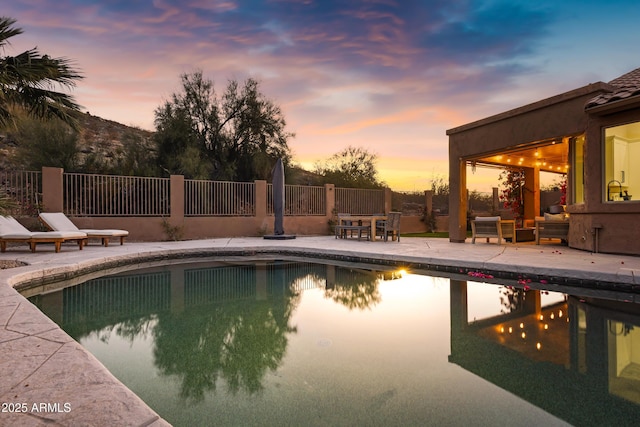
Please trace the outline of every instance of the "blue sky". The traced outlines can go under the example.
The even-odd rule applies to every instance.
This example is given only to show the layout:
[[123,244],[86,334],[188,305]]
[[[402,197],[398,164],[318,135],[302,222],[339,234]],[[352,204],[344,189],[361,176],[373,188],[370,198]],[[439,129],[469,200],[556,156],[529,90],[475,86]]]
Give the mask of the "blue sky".
[[[2,15],[17,19],[25,34],[17,36],[4,54],[14,54],[36,46],[42,53],[72,58],[85,76],[73,93],[87,112],[104,118],[153,130],[154,110],[180,88],[179,74],[201,69],[221,92],[229,79],[257,78],[265,95],[281,106],[287,120],[287,129],[297,135],[290,143],[295,160],[307,168],[350,145],[364,147],[377,154],[379,175],[395,190],[425,190],[434,177],[447,177],[448,144],[445,130],[597,81],[608,81],[640,66],[635,54],[640,43],[637,20],[640,15],[640,2],[633,0],[590,1],[586,0],[477,0],[362,0],[358,1],[310,0],[174,0],[132,1],[22,0],[3,5]],[[486,192],[495,184],[495,172],[470,175],[470,187]]]

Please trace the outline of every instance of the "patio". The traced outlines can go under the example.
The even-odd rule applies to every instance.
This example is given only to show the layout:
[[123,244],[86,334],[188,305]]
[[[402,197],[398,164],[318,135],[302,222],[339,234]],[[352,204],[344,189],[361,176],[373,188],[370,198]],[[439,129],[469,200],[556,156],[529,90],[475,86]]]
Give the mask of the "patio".
[[449,147],[450,211],[459,213],[450,217],[451,242],[463,242],[466,229],[466,213],[467,169],[482,166],[514,168],[523,171],[525,184],[522,193],[525,220],[533,220],[540,215],[540,171],[567,175],[566,210],[570,215],[567,240],[570,247],[596,252],[640,254],[637,223],[640,204],[634,201],[633,194],[640,186],[640,177],[630,165],[640,152],[640,67],[607,83],[597,82],[470,123],[447,130]]
[[[22,283],[52,277],[60,279],[90,272],[95,275],[102,266],[111,271],[134,267],[141,259],[161,263],[172,257],[198,257],[251,256],[261,254],[281,254],[299,257],[326,258],[340,261],[394,264],[416,269],[434,267],[464,274],[468,271],[509,274],[515,277],[546,277],[551,280],[595,281],[609,282],[611,287],[636,291],[640,288],[640,257],[596,254],[547,243],[538,246],[528,243],[499,245],[482,243],[461,245],[444,239],[406,238],[391,245],[364,241],[336,239],[332,235],[273,242],[258,238],[240,238],[163,242],[127,243],[122,246],[105,247],[90,245],[82,251],[64,244],[61,253],[55,254],[52,248],[45,247],[33,254],[24,249],[12,248],[0,256],[0,260],[21,261],[30,265],[0,271],[0,367],[6,374],[0,388],[2,402],[28,402],[28,413],[1,414],[1,421],[12,425],[54,421],[63,424],[128,425],[167,425],[147,405],[120,383],[92,356],[11,287]],[[50,408],[50,412],[34,413],[33,402],[58,403]],[[606,292],[602,289],[591,292]]]

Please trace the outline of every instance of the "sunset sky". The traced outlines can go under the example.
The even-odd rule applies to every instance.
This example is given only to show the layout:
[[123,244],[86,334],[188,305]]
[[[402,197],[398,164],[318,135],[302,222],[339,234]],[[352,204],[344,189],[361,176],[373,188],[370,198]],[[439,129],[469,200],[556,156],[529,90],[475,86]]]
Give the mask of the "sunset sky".
[[[307,168],[352,144],[377,154],[379,177],[395,190],[427,190],[433,178],[448,176],[448,129],[597,81],[608,81],[640,66],[638,55],[640,4],[637,0],[426,0],[422,1],[402,0],[170,0],[136,1],[23,0],[4,1],[0,14],[16,19],[24,34],[14,37],[4,55],[13,55],[37,46],[41,53],[72,59],[85,76],[73,92],[84,111],[100,117],[153,130],[154,110],[180,88],[180,74],[200,69],[221,93],[230,79],[257,78],[263,93],[281,107],[287,120],[287,130],[297,135],[290,143],[295,162]],[[469,188],[487,191],[496,184],[494,171],[469,175]]]

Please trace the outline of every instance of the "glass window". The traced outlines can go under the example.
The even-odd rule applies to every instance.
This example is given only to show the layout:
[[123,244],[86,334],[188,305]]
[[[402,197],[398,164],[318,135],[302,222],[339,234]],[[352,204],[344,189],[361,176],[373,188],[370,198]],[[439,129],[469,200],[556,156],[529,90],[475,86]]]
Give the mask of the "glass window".
[[640,169],[636,168],[630,169],[630,165],[636,164],[640,158],[640,121],[628,124],[612,127],[605,129],[604,160],[604,200],[611,202],[622,202],[632,200],[633,195],[640,199]]
[[584,145],[585,139],[584,135],[582,135],[571,139],[570,145],[571,157],[571,171],[570,176],[571,202],[577,204],[584,203]]

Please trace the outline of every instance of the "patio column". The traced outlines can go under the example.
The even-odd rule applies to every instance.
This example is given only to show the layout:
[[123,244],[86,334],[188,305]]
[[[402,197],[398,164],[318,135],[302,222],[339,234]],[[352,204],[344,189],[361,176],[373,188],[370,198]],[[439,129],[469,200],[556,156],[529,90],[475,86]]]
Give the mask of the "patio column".
[[449,162],[450,168],[450,176],[449,181],[450,185],[449,206],[449,238],[450,242],[465,243],[467,228],[467,199],[466,176],[466,161],[458,157],[452,158],[450,151],[450,158]]

